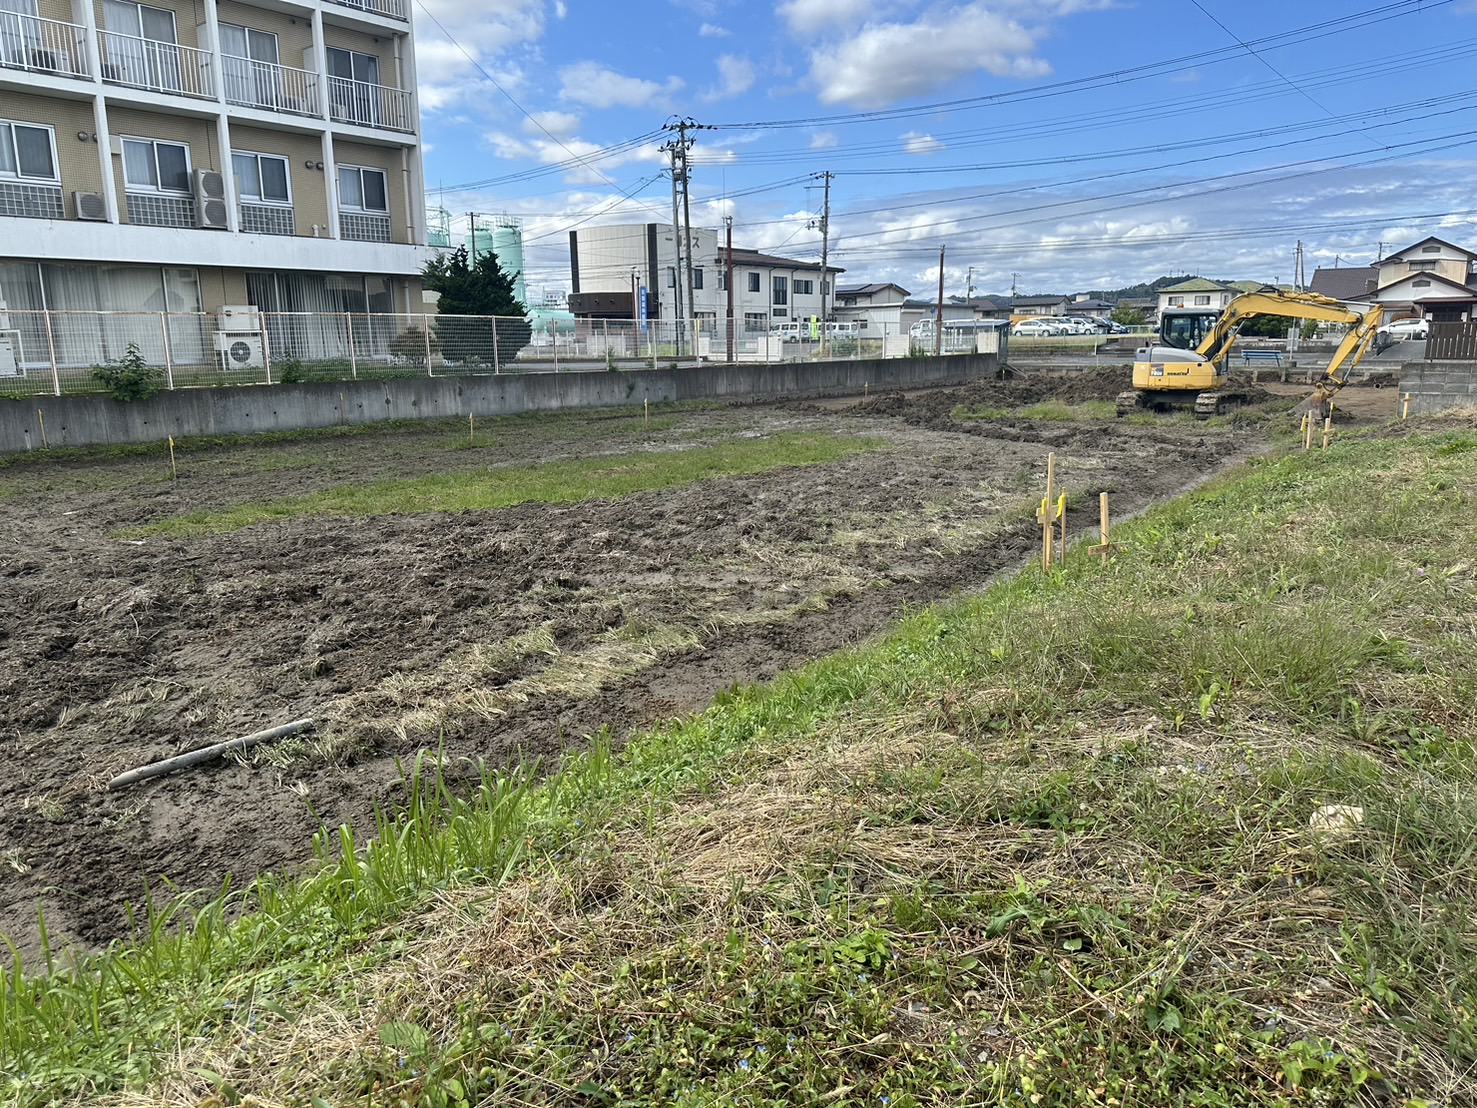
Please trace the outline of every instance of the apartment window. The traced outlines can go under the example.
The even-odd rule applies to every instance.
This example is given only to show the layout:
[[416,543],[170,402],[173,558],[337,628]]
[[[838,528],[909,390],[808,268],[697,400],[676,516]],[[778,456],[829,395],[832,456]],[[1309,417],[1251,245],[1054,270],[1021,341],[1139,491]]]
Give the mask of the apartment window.
[[1210,297],[1207,293],[1206,295],[1196,295],[1194,298],[1194,306],[1210,306]]
[[796,296],[805,295],[813,295],[814,289],[814,284],[813,280],[796,278],[793,283],[793,291]]
[[223,22],[219,24],[222,66],[226,97],[229,102],[249,106],[274,107],[282,100],[282,93],[277,34]]
[[378,93],[379,79],[379,59],[375,56],[329,46],[326,51],[332,117],[337,121],[373,125],[380,124],[382,106]]
[[752,293],[759,293],[761,290],[761,275],[757,272],[751,272],[747,274],[748,280],[748,291]]
[[117,36],[105,39],[103,53],[104,79],[115,80],[143,87],[173,91],[185,90],[185,74],[177,42],[174,11],[121,0],[105,0],[103,7],[105,28]]
[[727,276],[725,270],[718,270],[717,287],[718,291],[726,291],[728,286],[727,281]]
[[693,272],[693,290],[700,290],[704,288],[704,270],[700,267],[694,267]]
[[388,213],[386,172],[375,168],[352,166],[340,166],[338,172],[340,209],[380,213]]
[[291,203],[287,161],[285,157],[267,154],[232,151],[232,163],[238,195],[243,202],[287,205]]
[[33,180],[51,182],[57,181],[53,133],[49,127],[0,120],[0,180]]
[[788,301],[788,279],[783,276],[772,276],[772,305],[786,305]]
[[676,278],[676,266],[669,266],[667,269],[667,288],[675,288],[677,283]]
[[1168,307],[1184,307],[1184,297],[1173,295],[1168,298]]
[[179,143],[133,138],[123,138],[125,180],[128,191],[152,191],[191,194],[189,147]]

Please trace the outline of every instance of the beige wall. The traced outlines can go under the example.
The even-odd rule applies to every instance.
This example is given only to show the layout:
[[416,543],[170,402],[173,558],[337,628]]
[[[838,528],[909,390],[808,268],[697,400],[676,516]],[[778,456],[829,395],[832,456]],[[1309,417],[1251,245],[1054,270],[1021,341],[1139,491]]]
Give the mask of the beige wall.
[[309,169],[305,166],[311,161],[314,165],[322,161],[322,146],[317,137],[233,124],[230,129],[232,150],[277,154],[287,157],[296,234],[303,237],[313,237],[313,224],[320,225],[323,237],[328,235],[329,215],[327,193],[327,170]]
[[[108,116],[109,129],[114,138],[125,137],[183,142],[190,147],[190,169],[222,169],[213,135],[213,125],[207,120],[111,107]],[[116,192],[119,198],[120,220],[127,223],[123,158],[113,154],[112,159]]]
[[[183,46],[204,48],[205,44],[197,38],[197,26],[206,20],[204,0],[149,0],[147,6],[173,11],[175,16],[176,41]],[[95,0],[95,19],[99,29],[113,31],[118,30],[107,25],[102,0]]]
[[[103,184],[97,145],[92,139],[94,121],[90,103],[14,93],[7,93],[0,107],[0,118],[47,125],[53,129],[58,168],[67,208],[71,210],[70,191],[99,192]],[[88,135],[87,141],[79,141],[76,136],[82,131]]]
[[72,23],[81,24],[84,20],[74,18],[74,11],[71,0],[38,0],[37,7],[37,14],[40,18]]
[[408,241],[405,204],[406,194],[406,182],[401,165],[400,148],[373,145],[336,140],[334,145],[335,155],[339,164],[385,169],[387,181],[387,199],[392,228],[390,241],[403,244]]
[[311,21],[307,15],[292,16],[228,0],[218,3],[218,18],[220,23],[231,23],[277,34],[279,64],[299,68],[316,68],[304,63],[304,52],[312,47]]

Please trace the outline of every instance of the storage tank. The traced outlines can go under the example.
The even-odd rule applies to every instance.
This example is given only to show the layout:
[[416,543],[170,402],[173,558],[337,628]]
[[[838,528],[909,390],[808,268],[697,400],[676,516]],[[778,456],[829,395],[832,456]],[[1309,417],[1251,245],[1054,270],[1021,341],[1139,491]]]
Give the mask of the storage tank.
[[493,219],[493,228],[491,234],[491,246],[504,273],[513,276],[515,297],[527,307],[528,299],[524,276],[525,270],[521,222],[514,217],[498,216]]

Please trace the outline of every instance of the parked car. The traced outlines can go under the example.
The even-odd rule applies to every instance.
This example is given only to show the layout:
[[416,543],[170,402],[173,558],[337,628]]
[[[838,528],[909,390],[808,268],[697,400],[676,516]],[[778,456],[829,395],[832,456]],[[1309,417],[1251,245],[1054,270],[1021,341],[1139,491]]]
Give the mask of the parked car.
[[1380,329],[1388,335],[1389,341],[1400,341],[1408,339],[1427,339],[1429,332],[1429,323],[1427,319],[1397,319],[1385,325]]
[[1018,322],[1010,327],[1011,336],[1026,337],[1049,337],[1060,333],[1055,326],[1042,319],[1027,319]]

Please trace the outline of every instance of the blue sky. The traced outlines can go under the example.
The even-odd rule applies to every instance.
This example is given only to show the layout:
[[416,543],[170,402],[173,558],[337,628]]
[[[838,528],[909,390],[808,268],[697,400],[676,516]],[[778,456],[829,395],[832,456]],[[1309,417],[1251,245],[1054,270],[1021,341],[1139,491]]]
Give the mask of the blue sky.
[[427,186],[463,227],[468,213],[517,215],[524,221],[530,298],[568,287],[567,230],[599,223],[671,221],[663,126],[681,116],[705,125],[693,149],[693,224],[715,227],[731,215],[736,245],[818,260],[822,172],[831,172],[831,258],[847,270],[841,284],[894,280],[921,296],[937,291],[939,246],[945,247],[945,293],[1075,292],[1183,273],[1247,280],[1292,281],[1298,240],[1307,266],[1362,263],[1430,234],[1477,248],[1477,0],[1242,0],[897,0],[889,6],[855,0],[645,0],[641,4],[562,0],[414,0]]

